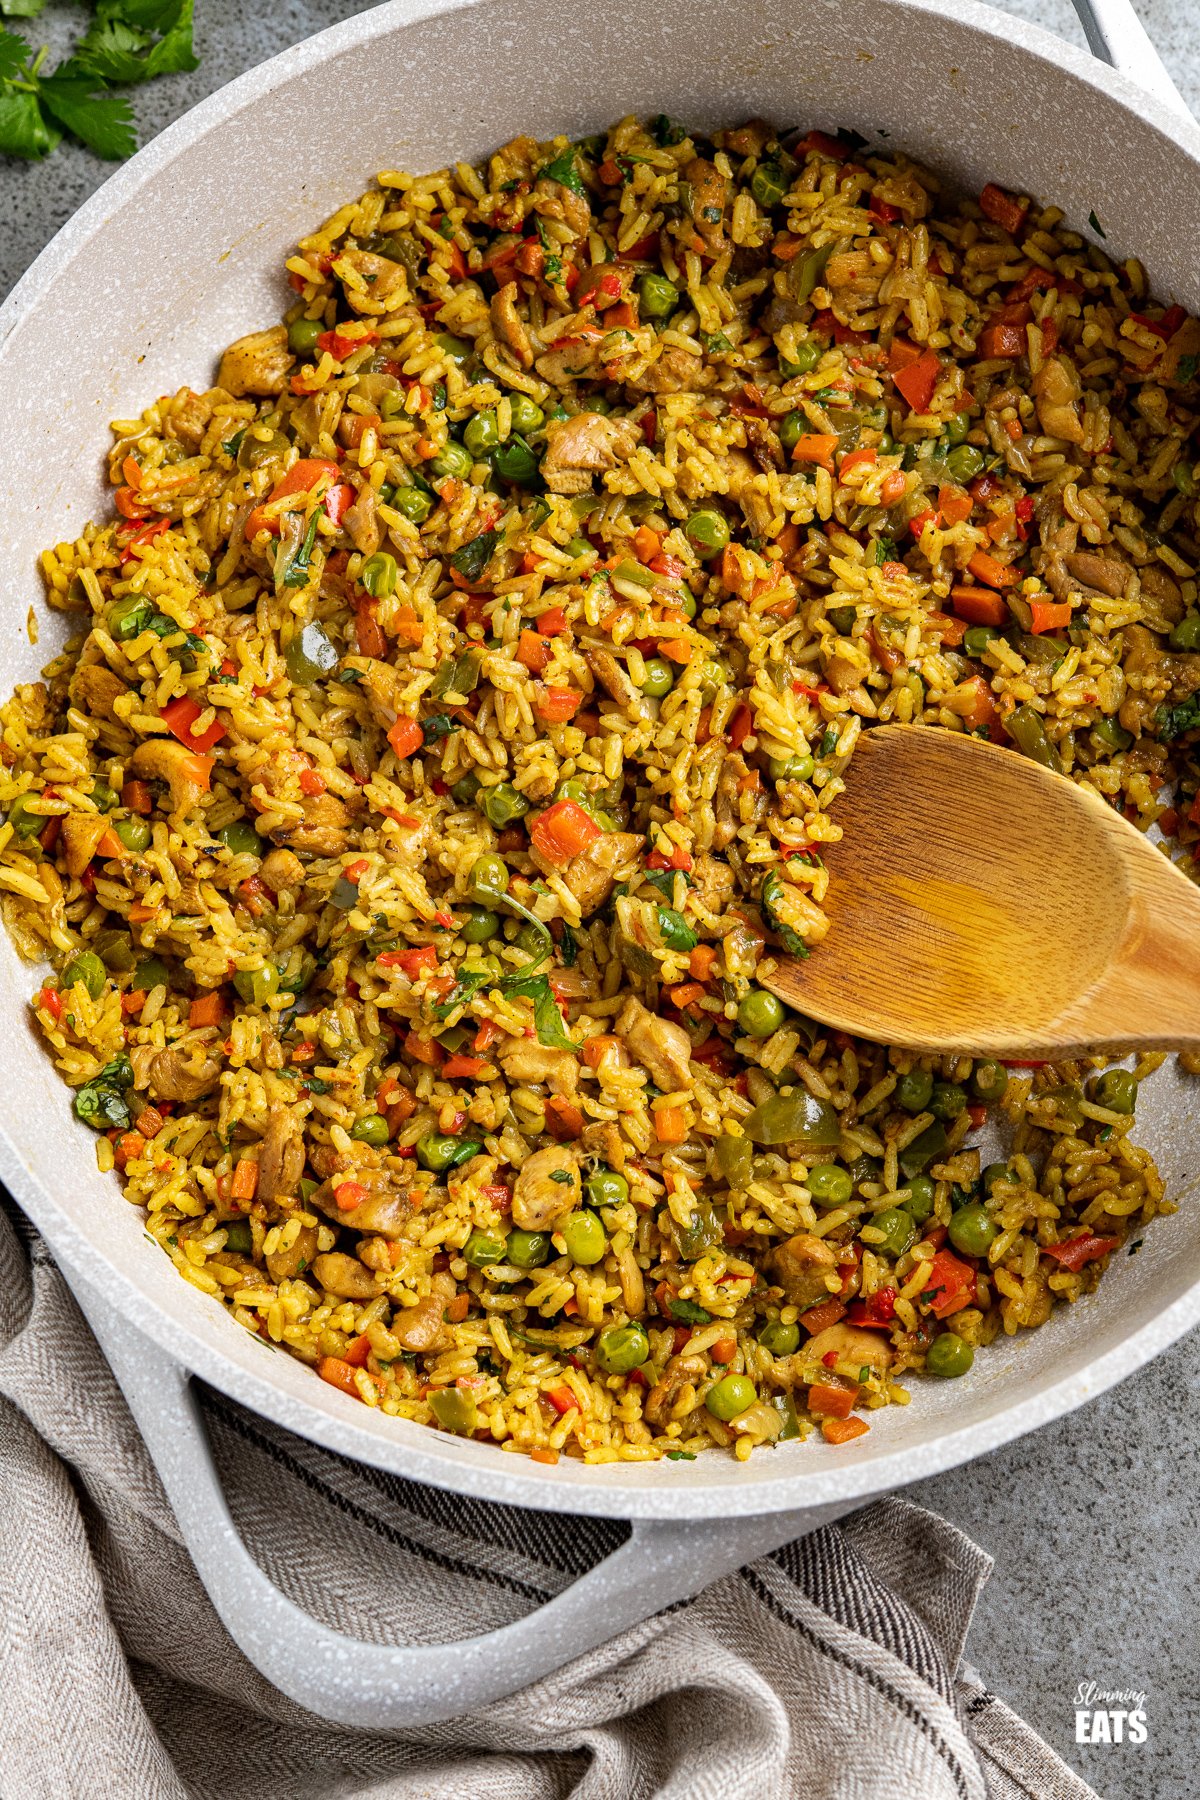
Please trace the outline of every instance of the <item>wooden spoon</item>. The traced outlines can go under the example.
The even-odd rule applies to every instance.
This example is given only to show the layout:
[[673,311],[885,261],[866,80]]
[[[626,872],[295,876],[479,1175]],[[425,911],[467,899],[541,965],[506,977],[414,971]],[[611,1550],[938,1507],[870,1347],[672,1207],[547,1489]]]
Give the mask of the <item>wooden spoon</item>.
[[782,956],[758,975],[762,985],[811,1018],[877,1041],[930,1052],[1058,1059],[1092,1051],[1200,1046],[1200,893],[1143,835],[1091,791],[1017,754],[956,733],[892,725],[864,732],[831,815],[843,828],[842,840],[827,847],[829,936],[804,959]]

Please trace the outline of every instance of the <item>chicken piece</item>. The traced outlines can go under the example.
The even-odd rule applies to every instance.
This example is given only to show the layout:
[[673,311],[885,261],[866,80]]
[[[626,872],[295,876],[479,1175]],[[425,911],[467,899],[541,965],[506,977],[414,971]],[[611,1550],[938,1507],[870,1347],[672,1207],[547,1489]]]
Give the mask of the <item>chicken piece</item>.
[[350,655],[343,659],[344,668],[358,672],[360,676],[359,689],[366,697],[376,720],[387,732],[395,722],[400,709],[400,694],[405,684],[405,678],[398,669],[382,660],[358,655]]
[[199,450],[218,400],[224,397],[220,389],[212,389],[202,395],[188,388],[183,388],[176,395],[166,417],[165,434],[184,445],[194,453]]
[[592,265],[581,274],[571,294],[572,303],[577,309],[589,304],[598,312],[629,299],[637,269],[630,263],[619,261],[609,261]]
[[347,303],[353,311],[361,315],[378,316],[398,309],[408,300],[408,276],[403,264],[361,249],[341,250],[335,263],[348,265],[362,281],[342,280]]
[[384,1238],[365,1238],[360,1240],[357,1246],[357,1253],[360,1261],[367,1267],[378,1273],[390,1273],[394,1266],[391,1245]]
[[502,286],[491,301],[490,310],[494,335],[510,349],[522,367],[528,369],[533,364],[533,346],[528,330],[517,311],[518,288],[514,280]]
[[1085,587],[1113,597],[1122,597],[1131,586],[1133,571],[1130,564],[1112,552],[1104,553],[1088,550],[1064,556],[1065,567],[1075,582]]
[[270,834],[275,844],[318,856],[335,856],[348,847],[350,839],[350,815],[344,802],[337,795],[328,792],[305,799],[303,821],[278,826]]
[[637,376],[629,380],[628,385],[636,391],[653,394],[667,394],[685,391],[699,391],[711,388],[718,379],[717,371],[705,364],[702,358],[694,353],[678,347],[673,347],[664,351]]
[[1166,630],[1181,620],[1186,609],[1182,591],[1175,579],[1159,564],[1150,564],[1139,571],[1141,579],[1141,599],[1152,628]]
[[177,1102],[192,1102],[212,1089],[220,1077],[220,1063],[212,1057],[202,1056],[198,1059],[195,1050],[187,1054],[177,1049],[170,1048],[157,1051],[148,1062],[148,1088],[157,1098]]
[[764,1260],[764,1265],[774,1284],[782,1288],[788,1302],[803,1309],[829,1297],[830,1293],[839,1291],[837,1255],[828,1243],[810,1233],[800,1233],[774,1248]]
[[[925,217],[929,208],[929,193],[918,178],[910,173],[895,173],[872,188],[873,198],[885,205],[896,207],[906,216],[906,222],[913,223]],[[944,265],[950,253],[944,244],[940,250],[940,259]]]
[[627,1159],[626,1145],[616,1125],[610,1121],[598,1121],[585,1126],[580,1142],[585,1153],[599,1157],[607,1167],[623,1174]]
[[857,1382],[861,1368],[867,1367],[880,1376],[885,1376],[891,1368],[894,1356],[890,1340],[882,1333],[838,1322],[815,1334],[797,1357],[787,1359],[789,1363],[802,1361],[808,1365],[811,1380],[811,1366],[832,1353],[837,1357],[832,1366],[838,1374]]
[[276,1283],[299,1276],[310,1267],[317,1252],[318,1238],[318,1227],[305,1224],[286,1249],[277,1249],[266,1256],[267,1272]]
[[394,1316],[390,1329],[406,1351],[424,1353],[444,1349],[451,1342],[444,1318],[446,1309],[458,1290],[453,1277],[443,1270],[432,1274],[430,1295]]
[[94,719],[115,720],[114,702],[131,691],[123,680],[104,663],[81,663],[76,669],[70,681],[69,694],[73,705]]
[[602,648],[592,648],[585,652],[586,661],[593,674],[610,697],[624,708],[635,709],[641,697],[635,688],[624,666],[612,652]]
[[326,1291],[340,1299],[365,1301],[376,1297],[381,1290],[377,1277],[355,1257],[342,1252],[333,1251],[316,1255],[312,1261],[312,1273]]
[[767,799],[765,792],[758,788],[742,785],[750,771],[740,751],[724,756],[714,803],[716,822],[712,840],[713,848],[719,851],[725,849],[733,840],[742,826],[748,824],[757,825],[766,811]]
[[263,883],[275,893],[288,892],[299,888],[303,885],[305,877],[304,867],[294,853],[285,849],[275,849],[268,853],[260,865],[259,876]]
[[691,192],[689,210],[692,221],[704,242],[707,253],[716,259],[728,246],[723,222],[727,198],[725,180],[713,163],[700,156],[688,161],[681,172],[681,182],[689,184]]
[[787,468],[787,459],[777,432],[767,420],[747,416],[743,422],[748,447],[759,468],[764,471],[772,469],[783,470]]
[[824,284],[837,293],[840,299],[855,301],[874,301],[888,265],[876,262],[867,249],[834,252],[827,262],[824,275]]
[[611,469],[628,460],[640,443],[639,433],[627,418],[583,412],[564,420],[553,421],[546,427],[546,453],[542,465],[542,474],[547,487],[553,492],[568,495],[582,494],[592,486],[592,474]]
[[286,1106],[276,1102],[271,1107],[259,1151],[257,1198],[269,1204],[282,1195],[288,1197],[297,1195],[305,1163],[305,1154],[302,1128]]
[[[696,1403],[695,1389],[707,1372],[706,1364],[700,1357],[680,1354],[674,1356],[667,1362],[662,1375],[647,1396],[644,1408],[645,1417],[654,1425],[665,1426],[674,1418],[689,1412]],[[692,1388],[692,1397],[688,1399],[687,1388]]]
[[646,1069],[657,1086],[664,1092],[675,1092],[687,1087],[690,1081],[691,1042],[684,1028],[651,1013],[635,998],[630,997],[618,1017],[614,1028],[616,1035],[623,1039],[632,1057]]
[[759,118],[754,118],[742,125],[717,134],[717,146],[736,156],[759,156],[775,135],[773,126]]
[[[341,1225],[347,1225],[358,1231],[383,1237],[393,1241],[400,1237],[414,1210],[407,1193],[408,1179],[390,1170],[365,1167],[366,1158],[356,1155],[354,1179],[367,1193],[355,1207],[343,1209],[338,1206],[336,1193],[342,1182],[338,1175],[328,1179],[312,1194],[310,1204]],[[397,1185],[402,1179],[405,1183],[403,1190]]]
[[540,177],[534,185],[532,205],[534,210],[544,217],[561,221],[575,239],[585,236],[591,225],[591,207],[586,193],[578,194],[552,178]]
[[[537,355],[535,365],[538,374],[551,385],[561,388],[569,385],[574,381],[605,377],[606,361],[605,340],[609,335],[595,327],[562,333],[562,321],[555,320],[555,328],[560,334],[548,349]],[[576,415],[597,417],[601,415]]]
[[[579,905],[581,916],[586,918],[598,911],[608,898],[616,882],[632,874],[644,842],[640,835],[623,832],[606,832],[568,862],[561,870],[562,878]],[[551,868],[535,849],[532,858],[543,873],[549,873]]]
[[196,779],[196,756],[181,743],[163,738],[151,738],[139,745],[130,759],[128,767],[131,774],[145,780],[164,780],[169,786],[172,815],[181,815],[193,810],[206,790]]
[[756,459],[745,451],[736,449],[728,452],[723,460],[728,495],[741,507],[751,534],[758,536],[767,536],[773,515],[772,504],[759,485],[761,478],[760,468]]
[[97,852],[99,842],[108,828],[107,818],[102,813],[68,813],[62,820],[60,836],[61,852],[68,874],[75,877],[81,876]]
[[1046,358],[1033,381],[1033,390],[1039,423],[1044,434],[1078,445],[1083,443],[1084,435],[1079,404],[1082,394],[1082,385],[1075,367],[1060,356]]
[[706,855],[696,858],[693,873],[693,890],[702,904],[710,913],[717,914],[721,912],[732,897],[735,889],[735,876],[728,864],[715,857]]
[[565,1049],[542,1045],[533,1039],[513,1038],[507,1040],[496,1052],[499,1063],[509,1081],[516,1083],[545,1083],[553,1093],[574,1101],[578,1087],[578,1063],[574,1053]]
[[375,488],[365,483],[358,491],[355,501],[343,514],[343,525],[356,549],[365,557],[373,556],[379,549],[383,539],[382,529],[377,517],[377,501]]
[[511,1215],[514,1224],[525,1231],[544,1231],[579,1205],[582,1192],[578,1153],[572,1145],[556,1144],[531,1154],[521,1166],[513,1186]]
[[276,396],[283,392],[295,359],[288,345],[288,327],[282,324],[249,334],[231,344],[222,355],[218,379],[220,387],[235,398],[250,395],[261,397]]

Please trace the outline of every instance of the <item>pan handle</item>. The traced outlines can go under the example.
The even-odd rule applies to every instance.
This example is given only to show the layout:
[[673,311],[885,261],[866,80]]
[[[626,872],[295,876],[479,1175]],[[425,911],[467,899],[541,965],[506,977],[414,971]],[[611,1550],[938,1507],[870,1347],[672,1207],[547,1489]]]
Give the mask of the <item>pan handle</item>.
[[1143,26],[1131,0],[1072,0],[1092,53],[1172,110],[1194,124],[1193,116]]
[[256,1669],[293,1701],[333,1724],[382,1730],[408,1729],[463,1715],[557,1671],[568,1662],[720,1577],[852,1509],[855,1501],[746,1518],[633,1522],[631,1536],[602,1562],[528,1616],[480,1636],[446,1644],[389,1646],[357,1639],[319,1623],[286,1596],[257,1565],[240,1536],[223,1493],[190,1372],[119,1315],[74,1269],[67,1271],[73,1291],[107,1357],[159,1472],[188,1552],[226,1630]]

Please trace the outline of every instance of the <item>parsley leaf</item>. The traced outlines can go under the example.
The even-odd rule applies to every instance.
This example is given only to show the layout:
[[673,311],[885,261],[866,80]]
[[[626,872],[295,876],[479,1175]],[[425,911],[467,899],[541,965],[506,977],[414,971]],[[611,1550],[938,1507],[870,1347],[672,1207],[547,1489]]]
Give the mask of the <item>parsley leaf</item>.
[[539,178],[554,180],[579,196],[585,196],[586,190],[575,164],[575,152],[573,147],[569,147],[539,171]]
[[1200,726],[1200,695],[1195,695],[1190,699],[1176,706],[1160,706],[1155,716],[1159,737],[1165,741],[1170,741],[1186,732]]
[[460,729],[459,725],[445,713],[438,713],[421,720],[425,745],[432,744]]
[[35,93],[14,90],[6,83],[0,87],[0,152],[30,160],[42,158],[51,152],[61,140],[61,132],[44,118]]
[[492,555],[499,538],[499,532],[492,530],[483,533],[460,547],[450,558],[451,566],[469,580],[478,580]]
[[508,996],[518,995],[534,1000],[534,1023],[539,1043],[545,1046],[563,1048],[575,1051],[578,1047],[567,1033],[562,1015],[546,974],[540,974],[532,977],[519,975],[505,979],[500,985]]
[[83,70],[109,84],[139,83],[163,74],[189,71],[198,65],[192,42],[193,0],[98,0],[93,22],[75,50],[72,61]]
[[1100,224],[1094,209],[1089,212],[1088,219],[1088,223],[1101,239],[1106,239],[1106,233]]
[[673,1297],[668,1300],[667,1309],[670,1316],[679,1323],[691,1325],[701,1325],[711,1322],[711,1315],[695,1301]]

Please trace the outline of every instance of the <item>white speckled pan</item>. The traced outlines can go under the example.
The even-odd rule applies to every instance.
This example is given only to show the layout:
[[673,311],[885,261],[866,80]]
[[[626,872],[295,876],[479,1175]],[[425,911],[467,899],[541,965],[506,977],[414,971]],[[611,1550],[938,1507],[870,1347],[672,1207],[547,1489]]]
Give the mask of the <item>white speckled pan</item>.
[[[26,612],[40,601],[37,550],[74,532],[106,504],[100,477],[108,418],[137,412],[147,397],[210,378],[219,346],[280,313],[282,257],[294,239],[381,167],[433,168],[452,156],[476,157],[517,132],[586,134],[627,112],[669,112],[712,128],[759,112],[775,120],[886,134],[974,192],[988,178],[1057,201],[1081,229],[1094,209],[1112,250],[1142,256],[1162,297],[1199,305],[1200,138],[1125,0],[1076,0],[1094,49],[1127,71],[1121,75],[1031,26],[965,0],[656,0],[631,31],[628,14],[583,0],[394,1],[329,31],[234,82],[171,128],[110,180],[54,240],[0,311],[0,378],[5,424],[4,684],[34,677],[48,650],[27,644]],[[345,1723],[397,1728],[454,1714],[542,1675],[619,1629],[861,1499],[968,1459],[1071,1409],[1130,1373],[1200,1319],[1200,1229],[1189,1209],[1149,1232],[1142,1255],[1119,1259],[1100,1292],[1020,1343],[998,1342],[963,1382],[919,1387],[912,1406],[878,1415],[868,1436],[847,1447],[785,1446],[742,1465],[716,1454],[688,1465],[547,1467],[368,1411],[244,1333],[220,1307],[182,1282],[95,1164],[92,1134],[70,1120],[66,1098],[29,1025],[31,973],[0,943],[0,1009],[11,1061],[0,1095],[0,1173],[60,1257],[109,1354],[155,1457],[204,1582],[238,1643],[274,1683],[311,1709]],[[608,1562],[522,1624],[454,1647],[386,1650],[338,1636],[304,1616],[266,1581],[235,1536],[188,1388],[193,1375],[317,1442],[403,1476],[526,1506],[633,1518],[634,1536]],[[1177,1194],[1191,1187],[1196,1158],[1183,1096],[1165,1071],[1145,1094],[1143,1127]]]

